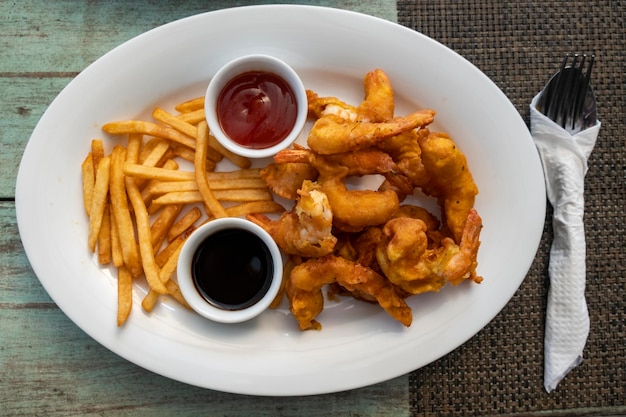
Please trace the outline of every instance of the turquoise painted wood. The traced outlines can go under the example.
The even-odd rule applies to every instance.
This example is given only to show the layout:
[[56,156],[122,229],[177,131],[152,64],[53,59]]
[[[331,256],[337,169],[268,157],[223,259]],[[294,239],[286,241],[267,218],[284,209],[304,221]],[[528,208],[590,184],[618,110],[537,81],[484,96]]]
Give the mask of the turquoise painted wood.
[[[193,415],[234,416],[317,416],[321,415],[410,416],[407,375],[376,385],[346,392],[321,396],[284,398],[242,396],[201,389],[168,379],[141,368],[110,352],[88,336],[64,315],[46,293],[31,268],[20,241],[15,214],[15,185],[20,159],[31,133],[43,113],[59,92],[83,69],[112,48],[141,33],[176,19],[229,6],[266,3],[270,2],[188,1],[153,2],[149,1],[37,1],[14,2],[0,1],[0,149],[0,334],[0,415],[37,415],[56,416],[79,415],[178,416]],[[351,0],[298,1],[298,3],[344,8],[396,21],[396,1],[363,2]]]

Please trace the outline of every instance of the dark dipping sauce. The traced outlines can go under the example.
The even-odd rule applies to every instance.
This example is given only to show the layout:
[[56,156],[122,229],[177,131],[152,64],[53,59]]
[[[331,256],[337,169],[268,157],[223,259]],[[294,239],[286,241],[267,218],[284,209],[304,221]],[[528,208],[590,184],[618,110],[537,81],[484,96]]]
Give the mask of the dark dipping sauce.
[[287,137],[295,125],[297,114],[297,105],[294,93],[290,87],[281,77],[269,72],[250,71],[237,76],[227,83],[219,95],[216,109],[219,122],[226,135],[235,142],[245,147],[258,149],[267,148],[277,144]]
[[195,287],[206,300],[216,307],[227,310],[240,310],[248,307],[259,301],[267,292],[270,286],[274,268],[270,251],[260,238],[250,232],[240,229],[230,229],[216,232],[201,243],[194,255],[192,262],[192,275]]

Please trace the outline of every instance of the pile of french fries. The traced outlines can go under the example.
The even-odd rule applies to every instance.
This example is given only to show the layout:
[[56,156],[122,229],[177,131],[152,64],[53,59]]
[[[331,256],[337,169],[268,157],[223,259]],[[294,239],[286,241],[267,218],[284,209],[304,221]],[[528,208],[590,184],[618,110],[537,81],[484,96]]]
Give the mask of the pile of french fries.
[[[174,278],[179,254],[186,238],[205,221],[228,216],[237,217],[252,213],[276,213],[284,211],[284,207],[275,202],[258,169],[251,168],[251,161],[227,150],[210,134],[205,119],[203,98],[196,98],[174,106],[175,114],[158,107],[152,113],[153,121],[128,120],[109,123],[102,127],[104,132],[123,139],[114,142],[112,151],[107,155],[102,139],[92,139],[90,151],[81,165],[84,205],[89,220],[88,241],[89,250],[97,255],[98,262],[103,266],[111,265],[117,269],[117,290],[118,294],[117,325],[122,326],[127,320],[132,309],[133,281],[144,277],[150,289],[141,302],[144,310],[151,312],[161,296],[169,296],[189,309]],[[218,163],[225,158],[239,168],[228,172],[219,172]],[[179,166],[184,159],[194,170],[182,170]]]

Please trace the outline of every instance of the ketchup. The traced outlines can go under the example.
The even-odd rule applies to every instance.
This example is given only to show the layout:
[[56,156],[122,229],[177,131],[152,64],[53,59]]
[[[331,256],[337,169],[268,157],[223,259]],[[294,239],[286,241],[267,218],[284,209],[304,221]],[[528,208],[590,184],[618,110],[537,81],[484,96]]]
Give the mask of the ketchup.
[[251,71],[239,75],[227,83],[219,95],[217,103],[217,116],[221,126],[228,137],[242,146],[259,149],[273,146],[282,141],[290,132],[295,124],[297,113],[297,106],[295,95],[290,87],[280,76],[267,72]]

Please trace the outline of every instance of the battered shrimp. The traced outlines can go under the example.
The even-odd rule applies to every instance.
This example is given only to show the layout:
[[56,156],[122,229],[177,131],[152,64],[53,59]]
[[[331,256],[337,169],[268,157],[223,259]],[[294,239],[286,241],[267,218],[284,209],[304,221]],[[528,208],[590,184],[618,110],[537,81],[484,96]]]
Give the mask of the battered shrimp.
[[308,141],[308,146],[320,154],[332,154],[368,148],[377,144],[384,140],[410,130],[428,125],[434,120],[435,112],[429,109],[417,111],[404,117],[397,117],[384,122],[367,122],[351,121],[335,115],[329,115],[319,118],[314,124],[309,134]]
[[[333,214],[333,225],[344,231],[358,231],[368,226],[379,225],[387,221],[397,210],[399,206],[399,200],[397,194],[391,190],[380,191],[368,190],[348,190],[344,182],[345,178],[349,175],[384,174],[385,167],[391,168],[396,165],[383,153],[365,152],[370,161],[366,163],[366,158],[361,159],[354,153],[345,153],[343,159],[338,155],[326,156],[304,149],[293,149],[279,152],[274,158],[276,162],[297,162],[308,161],[319,173],[318,182],[322,190],[328,198]],[[363,165],[356,164],[359,160],[363,160]]]
[[307,257],[319,257],[332,252],[337,241],[336,237],[332,235],[332,226],[333,216],[327,198],[315,183],[305,179],[299,192],[299,198],[296,205],[292,211],[284,213],[278,220],[273,221],[264,215],[259,213],[247,215],[247,218],[265,229],[272,237],[284,253],[288,255],[295,255]]
[[453,240],[449,238],[442,239],[439,245],[429,249],[426,224],[422,220],[409,218],[395,218],[386,223],[383,229],[384,237],[377,249],[377,259],[382,271],[390,281],[411,294],[417,294],[429,291],[438,291],[448,282],[456,285],[465,279],[469,279],[475,282],[481,282],[482,278],[476,275],[477,255],[480,244],[479,237],[483,222],[473,208],[468,216],[460,244],[455,244]]
[[393,118],[395,105],[394,98],[394,92],[389,79],[385,72],[380,69],[376,69],[367,73],[364,78],[363,83],[365,94],[364,100],[356,107],[342,101],[335,97],[319,97],[317,93],[311,90],[307,90],[308,107],[310,116],[316,119],[329,115],[334,115],[349,121],[370,122],[383,122]]
[[356,109],[358,120],[373,122],[383,122],[393,118],[395,105],[394,96],[394,91],[388,77],[384,71],[380,69],[376,69],[366,74],[363,84],[364,84],[365,97],[363,102]]
[[318,119],[325,116],[332,115],[351,121],[356,121],[358,116],[356,107],[348,104],[335,97],[319,97],[318,94],[311,90],[307,90],[308,110],[309,116]]
[[443,232],[440,230],[441,225],[437,217],[424,208],[417,206],[408,204],[400,205],[399,211],[393,217],[405,217],[422,220],[426,227],[426,234],[428,238],[428,244],[429,248],[438,244],[445,237]]
[[307,162],[302,163],[284,163],[282,164],[272,163],[268,165],[260,171],[261,178],[264,180],[272,192],[281,197],[292,200],[296,200],[298,196],[297,191],[302,187],[302,183],[306,180],[316,181],[318,175],[317,171]]
[[422,161],[428,177],[428,181],[422,185],[422,189],[426,194],[437,198],[441,207],[444,220],[455,242],[459,243],[463,233],[465,222],[470,211],[473,207],[478,190],[466,161],[466,157],[446,133],[432,133],[425,131],[417,137],[422,154]]
[[373,299],[395,319],[408,327],[412,321],[412,312],[402,297],[397,294],[394,286],[382,276],[368,268],[343,258],[331,255],[323,257],[311,259],[295,267],[286,283],[285,292],[289,301],[291,311],[295,317],[301,330],[321,330],[321,324],[314,319],[323,310],[324,300],[322,290],[324,286],[335,282],[350,292],[360,293]]
[[414,186],[420,187],[429,181],[429,177],[422,161],[422,152],[418,142],[418,135],[422,134],[423,130],[416,130],[414,129],[392,137],[377,144],[378,148],[390,155],[402,174],[410,180]]

